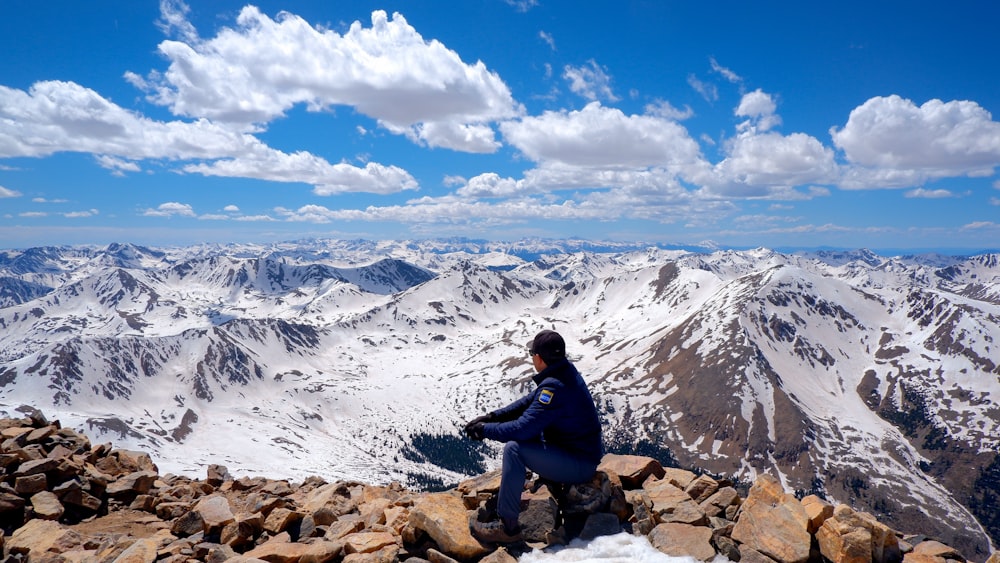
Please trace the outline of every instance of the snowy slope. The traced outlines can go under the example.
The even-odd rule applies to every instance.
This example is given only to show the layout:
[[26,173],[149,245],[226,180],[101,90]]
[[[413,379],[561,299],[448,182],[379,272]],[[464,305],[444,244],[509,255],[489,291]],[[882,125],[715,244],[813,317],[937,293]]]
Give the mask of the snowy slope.
[[[1000,485],[991,475],[1000,471],[1000,375],[995,344],[1000,341],[1000,266],[995,255],[971,257],[881,257],[869,251],[786,255],[766,249],[704,253],[637,245],[564,241],[350,241],[314,240],[265,245],[221,245],[152,249],[123,244],[100,248],[50,248],[0,252],[0,280],[21,292],[0,306],[0,411],[26,403],[118,445],[150,451],[163,471],[200,474],[209,463],[221,463],[237,474],[384,481],[430,477],[453,483],[464,474],[453,465],[414,454],[415,436],[433,436],[459,445],[462,421],[512,400],[529,388],[532,371],[524,346],[539,329],[556,328],[568,339],[572,358],[590,382],[605,419],[609,447],[667,452],[681,464],[746,481],[765,471],[778,475],[788,487],[856,505],[903,529],[930,530],[973,555],[1000,533],[1000,510],[987,501]],[[496,448],[487,451],[486,466],[496,465]]]

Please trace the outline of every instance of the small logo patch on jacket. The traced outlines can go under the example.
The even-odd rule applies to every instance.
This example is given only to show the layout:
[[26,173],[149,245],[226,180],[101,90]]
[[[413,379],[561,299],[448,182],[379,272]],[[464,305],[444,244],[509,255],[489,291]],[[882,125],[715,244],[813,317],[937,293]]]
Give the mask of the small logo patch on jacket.
[[554,396],[554,392],[547,389],[543,389],[540,393],[538,397],[538,401],[543,404],[546,405],[550,404]]

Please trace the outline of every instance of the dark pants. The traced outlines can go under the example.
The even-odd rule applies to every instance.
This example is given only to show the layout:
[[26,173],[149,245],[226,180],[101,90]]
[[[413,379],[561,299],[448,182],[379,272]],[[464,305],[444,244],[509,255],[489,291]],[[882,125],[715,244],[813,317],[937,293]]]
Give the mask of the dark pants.
[[510,442],[505,443],[503,451],[502,472],[498,503],[498,515],[506,522],[515,523],[520,512],[520,501],[525,482],[526,469],[530,469],[541,477],[552,481],[564,483],[578,483],[587,481],[593,477],[596,467],[595,463],[582,460],[563,451],[536,441],[528,442]]

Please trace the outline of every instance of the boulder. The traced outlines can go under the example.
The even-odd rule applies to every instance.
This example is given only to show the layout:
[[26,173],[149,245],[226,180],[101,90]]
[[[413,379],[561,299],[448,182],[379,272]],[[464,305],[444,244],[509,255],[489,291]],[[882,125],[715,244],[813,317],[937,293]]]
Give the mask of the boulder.
[[653,458],[633,455],[606,454],[598,467],[598,471],[609,473],[617,476],[623,489],[628,490],[640,488],[651,475],[659,479],[663,477],[665,473],[661,464]]
[[781,563],[804,563],[809,557],[812,537],[807,530],[808,518],[800,502],[792,495],[785,492],[780,483],[775,477],[766,474],[759,477],[750,490],[747,498],[741,506],[740,514],[732,533],[732,538],[738,542],[767,556]]
[[711,529],[703,526],[694,526],[677,523],[664,523],[656,526],[648,537],[651,543],[657,550],[674,557],[691,557],[703,561],[710,561],[716,557],[716,551],[710,542],[712,534]]
[[411,525],[427,533],[443,552],[460,560],[472,560],[485,554],[489,551],[472,536],[469,525],[469,516],[460,495],[445,492],[427,494],[416,501],[410,512],[409,521]]

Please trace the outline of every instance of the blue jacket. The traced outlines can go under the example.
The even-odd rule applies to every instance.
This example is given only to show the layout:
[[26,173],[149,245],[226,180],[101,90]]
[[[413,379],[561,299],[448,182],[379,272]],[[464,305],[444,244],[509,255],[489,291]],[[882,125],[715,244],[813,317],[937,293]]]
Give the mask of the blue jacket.
[[532,378],[537,385],[533,392],[504,407],[493,412],[495,422],[485,423],[483,433],[485,437],[497,441],[541,441],[548,447],[554,447],[597,465],[604,453],[601,432],[601,426],[594,401],[583,379],[576,368],[567,360],[562,360],[546,367]]

